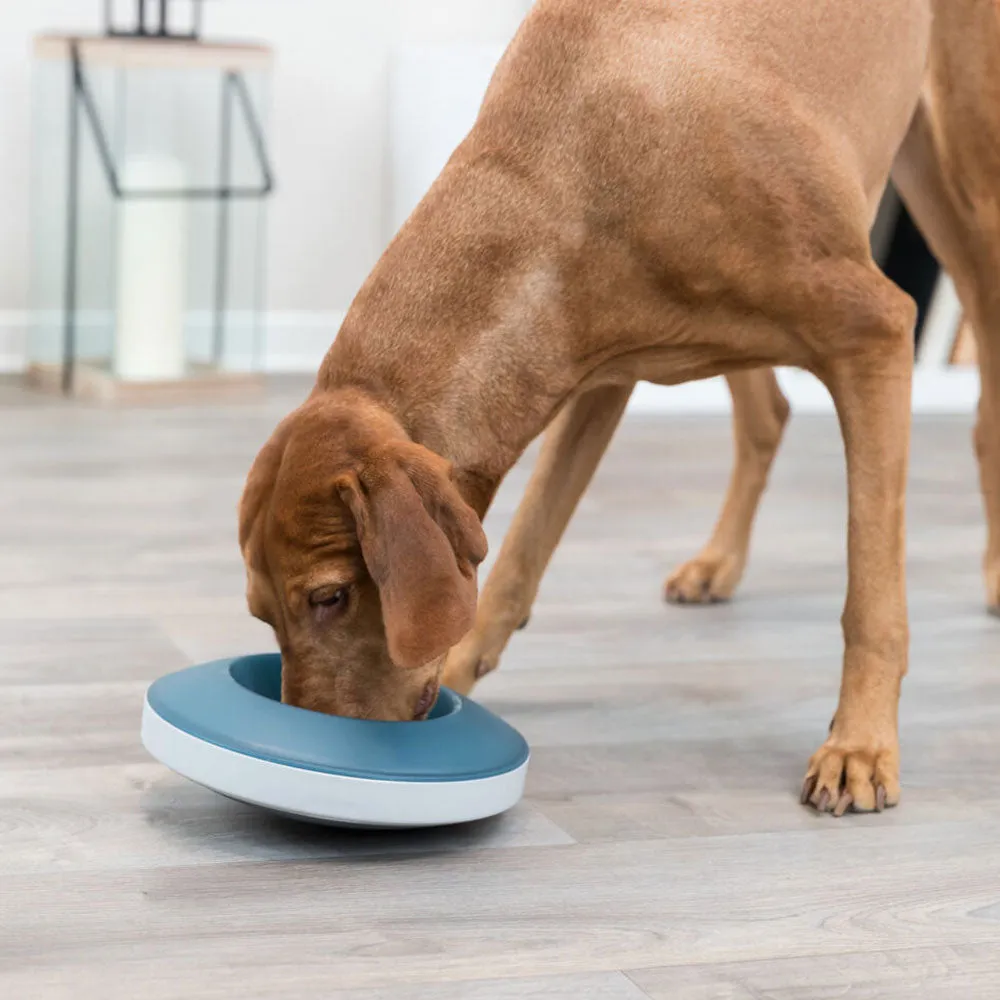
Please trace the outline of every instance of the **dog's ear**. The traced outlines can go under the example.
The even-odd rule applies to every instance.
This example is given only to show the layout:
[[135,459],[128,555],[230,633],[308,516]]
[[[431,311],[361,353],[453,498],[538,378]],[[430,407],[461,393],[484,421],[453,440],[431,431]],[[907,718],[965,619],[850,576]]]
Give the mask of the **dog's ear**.
[[448,462],[413,442],[392,442],[372,453],[358,470],[339,476],[334,486],[353,514],[365,564],[379,591],[389,654],[397,665],[409,668],[421,666],[444,654],[466,634],[473,624],[477,599],[476,568],[486,555],[487,541],[478,517],[464,501],[451,479]]
[[292,423],[292,416],[282,421],[258,453],[249,471],[238,506],[239,542],[240,548],[245,551],[256,523],[264,506],[272,494],[279,468],[284,455]]

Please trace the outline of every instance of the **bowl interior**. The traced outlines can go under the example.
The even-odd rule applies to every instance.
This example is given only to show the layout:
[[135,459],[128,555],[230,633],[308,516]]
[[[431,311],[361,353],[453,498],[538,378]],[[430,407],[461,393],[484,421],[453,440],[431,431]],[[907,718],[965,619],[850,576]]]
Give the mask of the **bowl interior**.
[[[243,687],[260,696],[275,702],[281,702],[281,659],[279,654],[262,654],[238,658],[230,664],[230,673],[233,679]],[[460,709],[461,702],[457,695],[447,689],[441,689],[437,700],[426,721],[447,717]]]

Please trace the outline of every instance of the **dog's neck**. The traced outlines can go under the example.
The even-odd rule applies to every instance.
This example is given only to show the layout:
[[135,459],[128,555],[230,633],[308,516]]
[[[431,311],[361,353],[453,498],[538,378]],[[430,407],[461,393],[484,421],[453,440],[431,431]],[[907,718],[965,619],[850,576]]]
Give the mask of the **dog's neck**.
[[569,353],[561,284],[565,267],[565,249],[543,200],[523,180],[488,157],[453,161],[384,254],[358,295],[320,371],[318,390],[360,389],[392,413],[412,439],[450,460],[473,505],[484,510],[501,479],[580,381]]

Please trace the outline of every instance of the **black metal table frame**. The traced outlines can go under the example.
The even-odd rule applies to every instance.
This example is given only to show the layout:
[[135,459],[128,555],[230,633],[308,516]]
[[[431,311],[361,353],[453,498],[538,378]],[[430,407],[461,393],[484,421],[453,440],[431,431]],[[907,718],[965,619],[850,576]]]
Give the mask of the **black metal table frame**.
[[[220,91],[221,106],[218,186],[210,188],[193,187],[174,189],[123,189],[109,141],[85,75],[78,39],[70,42],[71,56],[65,264],[62,388],[67,395],[73,391],[76,362],[78,234],[80,171],[80,123],[82,114],[90,126],[101,166],[113,198],[117,201],[161,199],[178,200],[214,200],[218,202],[214,300],[213,305],[213,359],[217,364],[222,357],[227,297],[230,217],[229,204],[233,199],[258,200],[267,197],[274,189],[273,175],[261,126],[242,73],[233,69],[223,72]],[[241,108],[263,182],[257,187],[232,186],[232,120],[234,99]]]

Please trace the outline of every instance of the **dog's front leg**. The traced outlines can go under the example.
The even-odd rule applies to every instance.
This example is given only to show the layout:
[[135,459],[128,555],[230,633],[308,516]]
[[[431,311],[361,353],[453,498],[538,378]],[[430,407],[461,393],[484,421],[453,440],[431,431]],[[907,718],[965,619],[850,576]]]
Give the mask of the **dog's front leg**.
[[853,328],[837,345],[838,354],[825,363],[820,373],[834,397],[846,447],[849,503],[848,554],[848,592],[842,621],[845,645],[840,701],[827,740],[810,761],[801,798],[821,811],[880,810],[899,801],[898,700],[908,657],[908,629],[905,587],[905,494],[909,444],[914,304],[872,266],[860,277],[848,270],[836,290],[843,309],[830,308],[837,321],[850,323]]
[[481,677],[495,669],[511,635],[528,619],[543,573],[582,495],[588,485],[622,417],[633,386],[605,386],[585,392],[568,403],[551,424],[523,498],[481,594],[474,627],[448,655],[443,676],[444,684],[466,695]]

